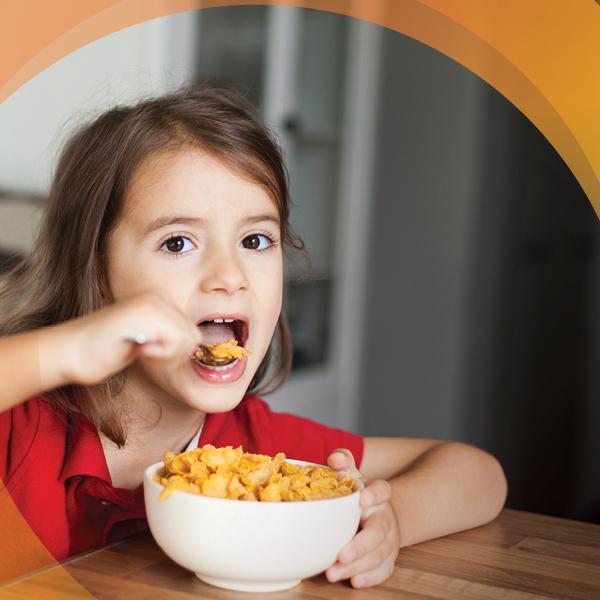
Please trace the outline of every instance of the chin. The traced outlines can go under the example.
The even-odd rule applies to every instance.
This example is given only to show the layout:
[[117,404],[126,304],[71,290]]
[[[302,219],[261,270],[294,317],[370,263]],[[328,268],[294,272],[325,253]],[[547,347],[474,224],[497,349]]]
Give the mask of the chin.
[[246,392],[248,385],[241,382],[236,382],[236,384],[230,385],[209,385],[195,386],[195,390],[187,390],[179,394],[180,400],[192,408],[209,414],[227,412],[235,409],[242,400]]
[[215,394],[210,394],[211,397],[203,397],[200,401],[197,399],[183,401],[190,407],[207,414],[220,413],[228,412],[235,409],[243,399],[243,395],[230,393],[221,395],[217,398]]

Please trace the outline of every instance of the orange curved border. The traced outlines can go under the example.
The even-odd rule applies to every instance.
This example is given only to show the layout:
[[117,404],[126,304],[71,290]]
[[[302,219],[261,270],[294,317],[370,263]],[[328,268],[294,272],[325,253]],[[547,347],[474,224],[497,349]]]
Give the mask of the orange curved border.
[[[43,69],[82,46],[113,32],[146,20],[178,12],[216,6],[261,4],[293,6],[323,10],[357,18],[390,28],[423,42],[455,60],[485,80],[521,110],[547,138],[563,158],[580,183],[598,214],[600,210],[600,79],[597,65],[600,49],[600,7],[594,0],[565,1],[561,0],[343,0],[272,0],[261,2],[246,0],[230,1],[208,0],[2,0],[0,11],[0,101],[5,99]],[[25,523],[0,482],[0,523],[3,533],[0,539],[0,582],[51,563],[53,559]],[[19,554],[7,562],[7,551],[14,552],[16,539],[20,545]]]
[[145,20],[177,12],[215,6],[260,4],[283,5],[325,10],[373,22],[408,35],[438,50],[471,70],[505,96],[533,122],[560,154],[576,177],[599,215],[600,212],[600,78],[597,74],[597,60],[600,55],[600,6],[593,0],[566,2],[562,0],[415,0],[269,0],[262,2],[247,0],[85,0],[3,0],[0,15],[0,99],[4,99],[41,70],[72,51],[107,34]]

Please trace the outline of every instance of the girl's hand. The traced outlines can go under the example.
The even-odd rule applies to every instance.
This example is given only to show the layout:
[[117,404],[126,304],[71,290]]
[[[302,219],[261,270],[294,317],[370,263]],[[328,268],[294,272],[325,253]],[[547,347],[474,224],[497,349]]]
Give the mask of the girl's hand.
[[[201,341],[200,331],[190,318],[155,292],[145,292],[126,300],[120,301],[100,310],[49,329],[49,336],[40,340],[40,359],[59,356],[58,362],[64,382],[88,385],[99,383],[111,375],[123,369],[138,358],[143,357],[153,360],[167,361],[176,359],[180,361],[187,360]],[[154,342],[138,345],[124,340],[141,334]]]
[[[388,482],[382,479],[368,481],[360,494],[360,503],[362,508],[361,529],[350,542],[338,554],[337,562],[326,571],[326,577],[331,582],[349,578],[353,587],[366,587],[380,584],[391,576],[400,545],[400,535],[398,523],[393,509],[390,503],[391,488]],[[337,449],[328,458],[328,465],[337,471],[349,470],[352,477],[363,478],[356,468],[352,454],[348,449]]]

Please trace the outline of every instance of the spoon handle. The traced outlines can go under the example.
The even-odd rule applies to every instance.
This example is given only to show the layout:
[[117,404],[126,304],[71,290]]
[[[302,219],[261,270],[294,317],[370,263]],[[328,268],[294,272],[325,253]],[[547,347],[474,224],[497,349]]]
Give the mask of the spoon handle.
[[137,345],[142,345],[154,343],[158,340],[148,339],[145,334],[138,334],[134,336],[125,337],[123,341]]

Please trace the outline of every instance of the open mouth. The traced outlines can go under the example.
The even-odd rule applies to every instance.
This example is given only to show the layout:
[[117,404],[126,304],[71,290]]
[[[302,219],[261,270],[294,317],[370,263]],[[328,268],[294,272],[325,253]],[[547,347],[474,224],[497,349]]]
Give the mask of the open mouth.
[[[225,368],[237,362],[241,356],[237,356],[243,348],[248,338],[248,323],[244,320],[232,317],[213,317],[199,322],[198,326],[202,333],[203,343],[193,357],[197,361],[202,364],[216,369]],[[226,343],[235,339],[235,343]]]

